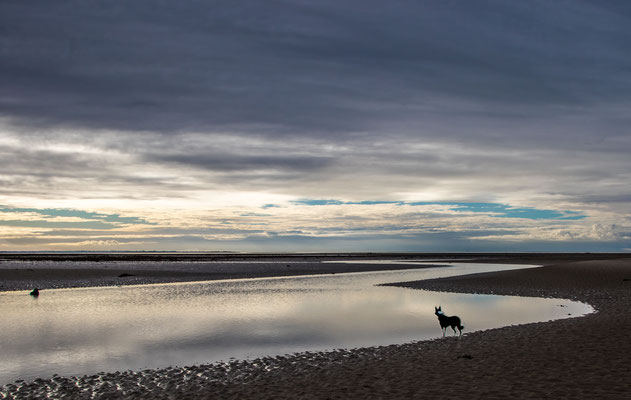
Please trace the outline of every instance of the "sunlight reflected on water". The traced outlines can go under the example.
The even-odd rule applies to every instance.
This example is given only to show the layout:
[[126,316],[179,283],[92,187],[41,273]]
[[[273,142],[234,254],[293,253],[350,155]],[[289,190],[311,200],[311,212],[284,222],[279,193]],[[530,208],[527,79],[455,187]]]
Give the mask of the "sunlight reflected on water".
[[494,270],[523,268],[519,266],[459,263],[445,268],[295,277],[269,278],[119,287],[45,290],[36,300],[22,292],[0,292],[0,310],[3,322],[0,332],[0,383],[53,375],[79,375],[107,371],[186,365],[224,360],[304,351],[392,344],[437,337],[441,334],[433,307],[440,304],[447,315],[460,315],[467,331],[580,315],[592,311],[590,306],[565,300],[440,293],[373,285]]

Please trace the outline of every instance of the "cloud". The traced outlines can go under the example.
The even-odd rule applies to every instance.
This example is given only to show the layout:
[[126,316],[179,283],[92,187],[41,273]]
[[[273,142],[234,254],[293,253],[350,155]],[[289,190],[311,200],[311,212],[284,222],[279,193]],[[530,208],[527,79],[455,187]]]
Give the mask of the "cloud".
[[519,251],[537,249],[553,250],[552,244],[556,243],[556,251],[576,251],[581,243],[592,251],[596,249],[619,250],[631,239],[631,226],[591,224],[586,220],[571,220],[560,218],[505,218],[486,211],[461,210],[462,205],[387,203],[338,202],[316,205],[306,203],[267,208],[265,213],[257,212],[261,207],[222,209],[210,211],[179,210],[177,222],[172,220],[170,211],[162,211],[152,216],[153,224],[130,224],[108,229],[85,229],[80,226],[59,227],[42,231],[26,227],[4,233],[2,237],[6,242],[2,248],[21,249],[102,249],[107,248],[155,250],[249,250],[286,251],[298,245],[301,250],[314,250],[347,251],[490,251],[498,249]]
[[624,4],[584,2],[561,4],[538,1],[527,5],[490,1],[467,4],[405,2],[396,8],[378,1],[325,1],[309,4],[297,1],[262,4],[256,1],[234,2],[137,2],[115,6],[74,1],[62,2],[6,2],[2,5],[3,47],[0,73],[6,78],[0,103],[2,113],[16,124],[158,132],[223,131],[273,135],[323,135],[331,138],[360,131],[377,135],[385,130],[436,138],[447,136],[463,139],[459,130],[475,121],[480,124],[475,136],[492,139],[496,133],[482,131],[513,126],[517,141],[533,117],[541,124],[551,117],[580,116],[595,105],[619,103],[628,99],[631,82],[621,66],[630,62],[624,44],[630,32]]
[[458,212],[482,213],[489,216],[501,218],[520,218],[536,220],[547,219],[570,220],[579,220],[587,217],[575,211],[563,211],[540,209],[532,207],[513,207],[505,204],[491,203],[444,202],[422,202],[368,201],[345,201],[329,199],[300,199],[289,202],[295,205],[317,206],[340,205],[346,204],[351,205],[377,205],[382,204],[418,206],[444,206],[448,209]]
[[330,159],[323,157],[288,156],[284,155],[275,156],[269,155],[250,155],[224,154],[172,154],[152,155],[147,161],[162,163],[171,163],[199,168],[206,170],[223,172],[261,170],[302,171],[322,168],[326,166],[330,163]]
[[56,218],[60,217],[73,218],[77,220],[87,219],[88,220],[100,220],[111,223],[126,224],[148,224],[148,222],[140,218],[134,217],[123,217],[117,214],[106,214],[94,212],[87,212],[82,210],[62,209],[49,209],[19,208],[0,206],[0,213],[6,213],[10,214],[21,213],[31,213],[46,217],[51,217]]
[[151,245],[209,246],[208,237],[239,249],[238,239],[253,245],[286,242],[304,246],[306,238],[321,238],[320,245],[336,243],[324,237],[349,238],[348,246],[358,248],[356,237],[374,245],[383,237],[392,248],[414,248],[414,241],[439,246],[430,236],[446,238],[466,248],[519,237],[531,243],[583,241],[625,242],[631,207],[629,191],[631,138],[628,132],[631,74],[625,67],[631,60],[626,44],[631,41],[631,14],[623,1],[559,3],[540,0],[524,3],[487,0],[471,4],[464,2],[293,1],[265,3],[257,1],[97,3],[71,0],[64,2],[1,2],[0,75],[4,78],[0,98],[0,202],[15,210],[1,217],[9,239],[46,243],[45,231],[76,242],[117,240],[134,233]]
[[597,240],[602,240],[613,241],[623,239],[631,239],[631,231],[628,227],[625,229],[615,224],[607,225],[597,224],[593,224],[591,232],[590,237]]
[[508,233],[475,236],[471,239],[480,240],[517,241],[542,241],[583,243],[588,242],[592,243],[597,242],[603,243],[607,242],[612,243],[625,243],[631,239],[631,226],[624,227],[614,224],[608,225],[594,224],[592,225],[575,225],[559,229],[559,226],[538,227],[534,229],[520,229],[516,232]]
[[68,229],[82,229],[97,230],[102,229],[107,230],[119,228],[131,225],[146,225],[151,223],[141,218],[135,217],[123,217],[117,214],[108,214],[70,209],[50,209],[20,208],[0,206],[0,225],[11,227],[29,227],[36,228],[57,229],[61,228]]
[[[75,247],[76,246],[99,246],[114,247],[123,244],[115,240],[86,240],[88,241],[84,241],[72,243],[57,243],[57,245],[63,245]],[[134,242],[137,243],[139,242]]]

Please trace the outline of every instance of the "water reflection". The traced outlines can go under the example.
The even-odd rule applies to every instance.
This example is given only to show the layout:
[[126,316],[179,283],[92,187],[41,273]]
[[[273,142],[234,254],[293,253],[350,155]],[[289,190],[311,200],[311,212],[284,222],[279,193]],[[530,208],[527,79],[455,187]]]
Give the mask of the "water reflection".
[[455,264],[448,268],[310,276],[101,288],[45,290],[37,299],[20,292],[0,293],[0,311],[4,321],[0,334],[0,383],[53,375],[73,375],[106,371],[184,365],[222,360],[289,353],[299,351],[381,345],[437,337],[442,333],[434,313],[434,305],[441,304],[448,315],[458,314],[462,319],[466,332],[514,324],[553,319],[586,313],[591,309],[583,304],[563,300],[438,293],[391,287],[375,287],[379,283],[395,282],[519,267],[475,264]]

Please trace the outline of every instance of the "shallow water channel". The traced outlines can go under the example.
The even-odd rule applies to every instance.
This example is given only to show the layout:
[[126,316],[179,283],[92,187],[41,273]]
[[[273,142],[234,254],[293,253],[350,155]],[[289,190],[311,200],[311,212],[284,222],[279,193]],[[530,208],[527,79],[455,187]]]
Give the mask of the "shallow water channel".
[[516,265],[454,263],[449,266],[425,269],[291,277],[248,279],[133,286],[47,290],[35,299],[22,292],[0,292],[0,385],[19,379],[29,380],[57,375],[80,375],[108,371],[190,365],[238,358],[242,359],[304,351],[392,344],[439,337],[441,333],[434,311],[434,305],[441,305],[447,315],[460,315],[467,332],[509,325],[577,316],[591,312],[591,306],[566,300],[441,293],[374,285],[480,272],[524,268]]

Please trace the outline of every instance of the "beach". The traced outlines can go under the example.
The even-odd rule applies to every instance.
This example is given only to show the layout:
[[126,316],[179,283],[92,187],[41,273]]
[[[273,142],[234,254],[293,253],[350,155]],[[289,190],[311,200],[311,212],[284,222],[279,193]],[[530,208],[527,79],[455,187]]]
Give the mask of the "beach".
[[[540,264],[544,267],[513,271],[497,272],[397,284],[404,290],[425,290],[563,298],[584,302],[593,306],[597,312],[582,317],[507,327],[477,332],[468,332],[460,339],[451,337],[408,344],[324,352],[310,352],[253,360],[141,371],[124,371],[80,377],[56,377],[6,385],[0,389],[0,394],[5,398],[180,398],[451,398],[626,398],[630,395],[631,367],[628,363],[631,296],[631,255],[611,254],[481,254],[439,255],[414,256],[420,260],[443,258],[505,263]],[[58,287],[162,282],[313,273],[335,273],[375,269],[384,269],[384,265],[354,264],[319,264],[321,259],[334,260],[340,255],[301,256],[259,255],[254,257],[220,256],[213,271],[199,269],[204,260],[197,260],[197,267],[190,267],[190,260],[171,259],[172,268],[158,271],[151,268],[151,260],[135,260],[134,264],[124,260],[73,260],[82,264],[84,268],[66,268],[68,259],[44,260],[45,268],[33,268],[17,258],[2,259],[2,290],[27,290],[35,283],[42,289]],[[380,258],[375,254],[353,255],[357,259]]]
[[[36,287],[42,290],[60,288],[112,286],[233,279],[307,275],[421,268],[432,266],[418,264],[414,262],[449,261],[459,261],[506,264],[530,264],[535,265],[593,259],[591,254],[548,254],[526,253],[513,254],[487,253],[333,253],[260,254],[154,253],[112,253],[98,254],[84,253],[72,254],[56,253],[48,254],[0,253],[0,291],[31,290]],[[392,260],[398,262],[409,260],[410,264],[382,264],[361,263],[362,260]],[[609,254],[596,256],[601,259],[615,259],[621,255]],[[352,264],[334,262],[338,260],[357,262]]]
[[427,266],[415,264],[349,264],[331,262],[337,260],[366,260],[384,257],[399,261],[409,259],[421,261],[437,257],[382,254],[329,254],[220,254],[216,255],[200,254],[81,254],[77,255],[57,254],[40,255],[36,254],[0,254],[0,291],[30,290],[36,287],[40,289],[111,286],[235,279],[306,275],[420,268]]

